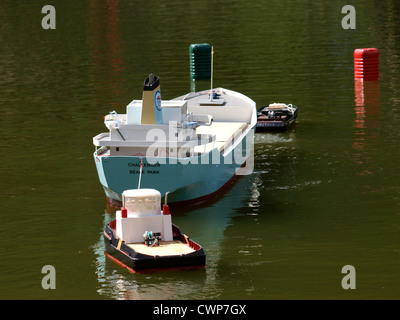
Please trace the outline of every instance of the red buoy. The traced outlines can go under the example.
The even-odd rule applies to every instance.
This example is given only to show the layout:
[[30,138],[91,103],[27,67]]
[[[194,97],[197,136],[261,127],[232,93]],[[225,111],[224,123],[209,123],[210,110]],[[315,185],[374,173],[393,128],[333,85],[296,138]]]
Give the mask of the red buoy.
[[378,49],[374,48],[363,48],[354,50],[354,76],[355,80],[370,81],[379,79],[379,53]]
[[123,218],[127,218],[127,209],[125,207],[121,207],[121,217]]

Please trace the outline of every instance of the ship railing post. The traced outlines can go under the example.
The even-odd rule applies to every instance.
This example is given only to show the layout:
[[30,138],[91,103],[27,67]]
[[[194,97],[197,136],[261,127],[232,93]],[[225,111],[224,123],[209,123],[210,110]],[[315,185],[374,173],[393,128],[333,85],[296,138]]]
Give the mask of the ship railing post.
[[213,101],[213,54],[214,56],[213,46],[211,46],[211,82],[210,97],[210,101]]

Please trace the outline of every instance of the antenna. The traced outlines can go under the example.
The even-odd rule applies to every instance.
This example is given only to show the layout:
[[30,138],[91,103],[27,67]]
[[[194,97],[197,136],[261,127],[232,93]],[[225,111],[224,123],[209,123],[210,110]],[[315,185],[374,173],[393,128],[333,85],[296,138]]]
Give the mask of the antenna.
[[139,175],[138,188],[139,189],[140,189],[141,179],[142,173],[143,163],[143,159],[141,159],[140,171]]
[[211,84],[210,97],[210,101],[213,101],[213,54],[214,56],[213,46],[211,46]]

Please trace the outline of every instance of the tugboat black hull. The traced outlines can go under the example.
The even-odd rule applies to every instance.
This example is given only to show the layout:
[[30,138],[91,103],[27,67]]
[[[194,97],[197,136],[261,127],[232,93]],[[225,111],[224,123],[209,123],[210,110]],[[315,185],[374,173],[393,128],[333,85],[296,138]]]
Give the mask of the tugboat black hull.
[[175,244],[181,242],[181,243],[191,248],[192,253],[179,253],[164,255],[150,255],[141,253],[132,248],[131,246],[118,238],[111,222],[111,227],[108,223],[103,233],[106,253],[128,268],[135,270],[139,270],[165,268],[177,267],[196,266],[204,266],[206,261],[206,257],[203,249],[200,245],[183,235],[177,226],[173,225],[173,236]]

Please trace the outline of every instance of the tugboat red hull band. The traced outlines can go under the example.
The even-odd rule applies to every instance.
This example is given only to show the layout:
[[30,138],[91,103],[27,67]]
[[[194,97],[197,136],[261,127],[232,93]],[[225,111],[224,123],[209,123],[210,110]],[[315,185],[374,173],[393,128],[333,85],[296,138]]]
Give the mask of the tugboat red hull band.
[[108,258],[120,266],[127,269],[130,273],[135,273],[135,270],[134,270],[123,263],[117,259],[113,257],[113,256],[106,252],[104,252],[107,258]]

